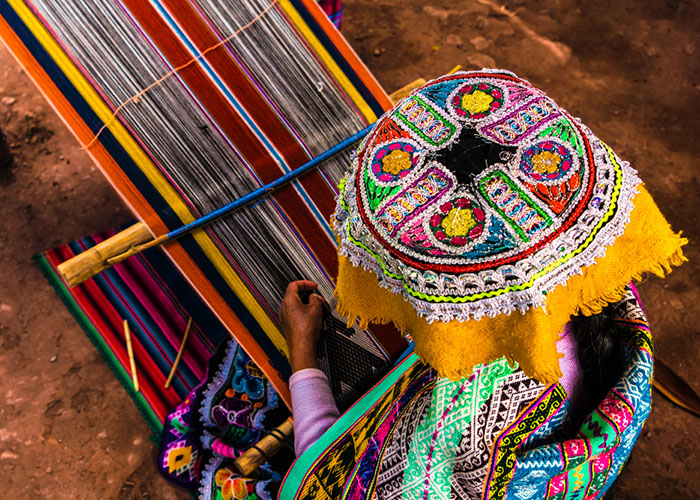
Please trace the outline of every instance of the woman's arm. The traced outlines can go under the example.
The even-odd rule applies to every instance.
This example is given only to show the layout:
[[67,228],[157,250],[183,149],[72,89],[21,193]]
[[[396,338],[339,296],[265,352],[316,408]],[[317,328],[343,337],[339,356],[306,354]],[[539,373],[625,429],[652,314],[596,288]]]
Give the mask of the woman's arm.
[[295,441],[295,453],[298,457],[321,436],[340,416],[326,376],[320,369],[308,368],[293,373],[290,379],[289,384],[292,400],[294,419]]
[[316,348],[320,333],[325,301],[316,291],[317,285],[310,281],[295,281],[288,286],[279,314],[281,326],[289,347],[291,365],[293,373],[289,382],[294,418],[295,452],[298,457],[329,428],[337,419],[339,415],[328,381],[324,373],[317,368]]

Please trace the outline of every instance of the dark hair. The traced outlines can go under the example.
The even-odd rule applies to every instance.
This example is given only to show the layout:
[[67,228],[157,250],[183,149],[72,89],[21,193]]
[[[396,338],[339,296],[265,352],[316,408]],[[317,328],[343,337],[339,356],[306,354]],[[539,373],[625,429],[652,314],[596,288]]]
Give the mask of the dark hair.
[[620,344],[615,334],[615,328],[613,320],[613,310],[616,304],[611,304],[603,309],[600,313],[589,316],[578,315],[571,318],[572,332],[577,345],[577,353],[582,372],[581,377],[582,383],[580,387],[582,395],[580,412],[585,415],[595,408],[621,376],[623,365]]

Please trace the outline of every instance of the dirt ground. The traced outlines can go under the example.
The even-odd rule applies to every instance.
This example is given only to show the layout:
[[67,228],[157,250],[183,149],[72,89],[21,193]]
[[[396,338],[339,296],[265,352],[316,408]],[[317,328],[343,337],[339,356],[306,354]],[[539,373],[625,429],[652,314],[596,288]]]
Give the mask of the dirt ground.
[[[460,64],[467,69],[495,66],[510,69],[545,90],[637,168],[674,228],[683,230],[691,241],[685,252],[690,261],[664,281],[651,276],[639,287],[655,335],[657,355],[700,392],[700,321],[698,164],[700,119],[700,5],[683,0],[557,2],[481,0],[348,0],[345,5],[343,33],[389,92],[419,77],[434,78]],[[185,499],[191,497],[160,479],[154,464],[155,451],[147,425],[108,368],[31,260],[31,254],[93,232],[116,226],[130,217],[89,159],[4,48],[0,49],[0,126],[6,133],[15,156],[14,167],[0,171],[0,481],[2,498],[116,499]],[[619,484],[616,499],[700,498],[700,421],[656,393],[654,410]]]

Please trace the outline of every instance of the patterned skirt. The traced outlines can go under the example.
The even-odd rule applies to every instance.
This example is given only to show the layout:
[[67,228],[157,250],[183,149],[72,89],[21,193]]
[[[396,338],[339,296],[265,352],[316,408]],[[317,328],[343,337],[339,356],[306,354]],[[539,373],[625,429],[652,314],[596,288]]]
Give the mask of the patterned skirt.
[[159,465],[162,473],[173,482],[190,490],[202,500],[260,499],[271,500],[276,497],[282,477],[294,458],[292,449],[284,450],[260,468],[255,478],[245,478],[236,473],[232,464],[235,459],[288,417],[289,413],[272,386],[245,352],[233,339],[220,347],[210,361],[205,379],[166,418],[159,453]]

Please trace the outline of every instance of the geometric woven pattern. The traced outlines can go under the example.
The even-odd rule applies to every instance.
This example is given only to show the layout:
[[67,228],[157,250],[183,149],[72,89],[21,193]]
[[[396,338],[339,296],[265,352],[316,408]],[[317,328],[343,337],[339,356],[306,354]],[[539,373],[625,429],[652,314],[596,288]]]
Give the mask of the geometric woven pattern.
[[296,462],[283,483],[280,499],[475,499],[603,498],[629,455],[650,409],[652,358],[648,327],[634,290],[631,286],[614,313],[615,332],[624,347],[624,371],[620,379],[577,431],[569,428],[571,406],[562,387],[558,385],[546,386],[528,377],[518,368],[513,368],[503,359],[476,368],[470,377],[455,381],[439,377],[414,356],[407,359],[352,408]]

